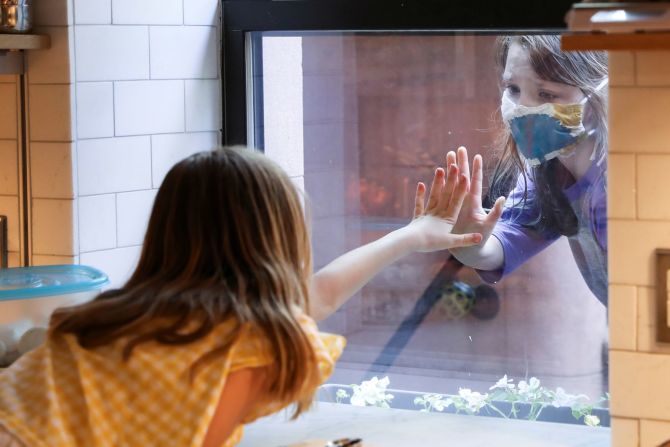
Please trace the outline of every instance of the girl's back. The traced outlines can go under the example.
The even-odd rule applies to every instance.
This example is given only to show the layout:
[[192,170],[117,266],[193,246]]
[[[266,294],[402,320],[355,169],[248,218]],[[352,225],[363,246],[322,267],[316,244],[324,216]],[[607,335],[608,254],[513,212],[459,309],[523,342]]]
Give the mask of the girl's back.
[[[173,346],[152,342],[138,345],[129,359],[124,362],[122,353],[127,337],[93,349],[83,349],[72,334],[53,335],[45,345],[26,355],[0,376],[0,419],[7,429],[29,446],[150,446],[202,446],[227,378],[236,371],[273,365],[275,354],[270,343],[261,331],[249,324],[237,329],[235,323],[221,323],[206,336],[186,346]],[[344,338],[319,333],[313,321],[305,315],[299,315],[299,323],[309,338],[318,359],[318,384],[328,377],[344,345]],[[266,397],[252,404],[243,422],[248,422],[286,407],[290,402],[274,401]],[[218,348],[234,329],[238,335],[225,355],[208,362],[192,375],[192,365],[205,354]],[[223,446],[234,446],[242,437],[242,428],[240,424]],[[305,385],[304,394],[310,397],[317,383]]]
[[[311,251],[300,198],[290,179],[275,163],[247,148],[224,148],[187,157],[170,170],[157,193],[138,265],[127,283],[121,289],[105,291],[93,301],[78,307],[59,309],[53,316],[46,344],[28,355],[0,375],[0,425],[27,444],[37,446],[137,446],[160,445],[191,446],[233,444],[242,436],[239,424],[291,404],[296,404],[295,416],[309,407],[315,388],[328,376],[344,342],[340,337],[320,337],[313,321],[306,314],[311,266]],[[255,371],[264,367],[263,384],[247,383],[246,399],[260,402],[241,402],[237,395],[224,394],[229,376],[234,385],[237,371]],[[220,417],[232,406],[240,406],[234,417]],[[220,425],[219,419],[233,423]]]

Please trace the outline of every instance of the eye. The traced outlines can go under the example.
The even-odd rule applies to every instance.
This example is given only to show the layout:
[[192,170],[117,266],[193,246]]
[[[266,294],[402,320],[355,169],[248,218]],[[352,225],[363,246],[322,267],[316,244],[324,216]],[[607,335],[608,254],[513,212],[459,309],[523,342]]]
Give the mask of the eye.
[[509,94],[514,96],[519,94],[520,92],[520,90],[518,86],[513,84],[509,84],[504,87]]
[[544,100],[550,102],[551,102],[555,101],[558,97],[558,96],[552,93],[545,91],[540,91],[539,93],[539,97]]

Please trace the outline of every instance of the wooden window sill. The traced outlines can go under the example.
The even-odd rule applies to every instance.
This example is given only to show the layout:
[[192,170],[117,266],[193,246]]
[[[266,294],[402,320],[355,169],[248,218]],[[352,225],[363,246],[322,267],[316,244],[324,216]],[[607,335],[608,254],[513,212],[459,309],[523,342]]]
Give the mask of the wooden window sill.
[[670,32],[641,32],[639,33],[579,33],[563,34],[561,37],[561,48],[566,51],[603,50],[615,51],[638,50],[670,50]]

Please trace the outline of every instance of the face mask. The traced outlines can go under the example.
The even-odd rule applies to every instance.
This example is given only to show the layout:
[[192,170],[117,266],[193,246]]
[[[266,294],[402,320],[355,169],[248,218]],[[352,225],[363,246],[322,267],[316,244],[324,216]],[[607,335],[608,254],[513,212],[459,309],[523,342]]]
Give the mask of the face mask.
[[[560,155],[568,155],[573,151],[577,144],[591,133],[585,130],[583,123],[584,106],[590,96],[588,96],[578,103],[572,104],[566,104],[546,103],[538,106],[530,107],[516,104],[508,95],[507,91],[503,94],[501,107],[502,117],[509,127],[520,154],[531,166],[537,166]],[[594,90],[598,91],[607,83],[607,78]]]

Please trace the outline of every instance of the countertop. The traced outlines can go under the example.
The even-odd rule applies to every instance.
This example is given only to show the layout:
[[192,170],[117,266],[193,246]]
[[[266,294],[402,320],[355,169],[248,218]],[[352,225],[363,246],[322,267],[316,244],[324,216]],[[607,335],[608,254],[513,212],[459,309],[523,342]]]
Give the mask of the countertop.
[[409,410],[387,409],[318,402],[313,409],[295,421],[288,421],[286,413],[276,414],[259,420],[247,426],[240,447],[275,447],[297,445],[321,446],[321,442],[305,443],[311,441],[361,437],[364,442],[363,447],[419,447],[442,446],[478,447],[610,447],[610,430],[606,428],[594,428],[582,425],[524,421],[487,417],[422,412]]

